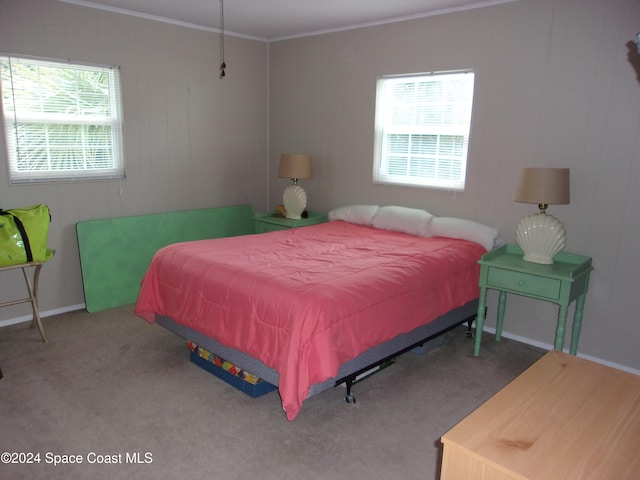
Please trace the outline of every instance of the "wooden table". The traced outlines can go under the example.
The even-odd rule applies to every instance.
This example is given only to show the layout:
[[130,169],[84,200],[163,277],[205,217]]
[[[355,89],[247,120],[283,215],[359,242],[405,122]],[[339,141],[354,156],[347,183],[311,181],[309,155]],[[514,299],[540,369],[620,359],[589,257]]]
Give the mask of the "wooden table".
[[527,479],[563,479],[621,480],[640,478],[640,376],[602,365],[554,350],[548,353],[516,379],[443,436],[442,441],[444,445],[441,480],[481,479],[486,480]]

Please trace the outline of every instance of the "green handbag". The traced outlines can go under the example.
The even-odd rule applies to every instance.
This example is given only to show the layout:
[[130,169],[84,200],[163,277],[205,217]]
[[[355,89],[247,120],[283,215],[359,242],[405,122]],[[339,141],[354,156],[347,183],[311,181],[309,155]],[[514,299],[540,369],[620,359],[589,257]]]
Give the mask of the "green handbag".
[[0,267],[26,263],[34,261],[46,262],[54,255],[54,251],[47,247],[49,226],[51,219],[49,207],[43,204],[38,204],[29,207],[7,210],[0,209]]

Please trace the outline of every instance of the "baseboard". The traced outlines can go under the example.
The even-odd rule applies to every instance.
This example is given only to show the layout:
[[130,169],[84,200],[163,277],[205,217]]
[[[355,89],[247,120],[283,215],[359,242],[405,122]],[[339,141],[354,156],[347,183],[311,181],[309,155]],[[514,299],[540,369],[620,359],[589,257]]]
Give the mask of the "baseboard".
[[[74,305],[51,310],[44,311],[40,311],[40,317],[43,318],[69,312],[71,311],[80,310],[85,308],[85,304],[84,303],[80,304]],[[12,319],[0,320],[0,328],[20,323],[31,322],[33,318],[33,314],[28,314],[23,316],[17,317]]]
[[[624,371],[638,375],[640,375],[640,370],[612,362],[596,357],[579,353],[578,352],[578,357],[608,366]],[[549,343],[542,342],[518,335],[503,331],[501,336],[507,338],[520,342],[547,350],[551,350],[555,347]],[[491,327],[484,327],[483,331],[493,334],[495,334],[495,328]],[[564,349],[566,353],[570,350]]]

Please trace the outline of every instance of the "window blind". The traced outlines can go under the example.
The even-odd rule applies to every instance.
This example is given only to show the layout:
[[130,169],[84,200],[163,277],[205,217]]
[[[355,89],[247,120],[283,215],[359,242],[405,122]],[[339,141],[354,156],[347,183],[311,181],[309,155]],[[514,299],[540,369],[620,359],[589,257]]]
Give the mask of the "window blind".
[[123,152],[121,103],[119,69],[115,67],[77,64],[50,60],[0,55],[0,63],[4,125],[7,142],[10,178],[12,183],[48,181],[67,181],[87,179],[120,179],[125,177]]
[[464,190],[473,95],[474,75],[470,70],[463,72],[426,74],[406,76],[383,77],[378,80],[377,89],[374,171],[374,181],[385,183],[394,183],[460,190]]

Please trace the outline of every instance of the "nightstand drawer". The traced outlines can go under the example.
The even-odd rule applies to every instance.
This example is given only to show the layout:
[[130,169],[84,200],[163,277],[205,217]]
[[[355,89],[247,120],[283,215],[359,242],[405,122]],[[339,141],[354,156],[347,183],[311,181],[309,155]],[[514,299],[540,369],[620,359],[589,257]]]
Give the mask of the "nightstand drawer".
[[512,292],[525,294],[554,301],[559,299],[561,286],[562,281],[519,272],[490,267],[488,272],[487,281],[487,287],[507,290]]

